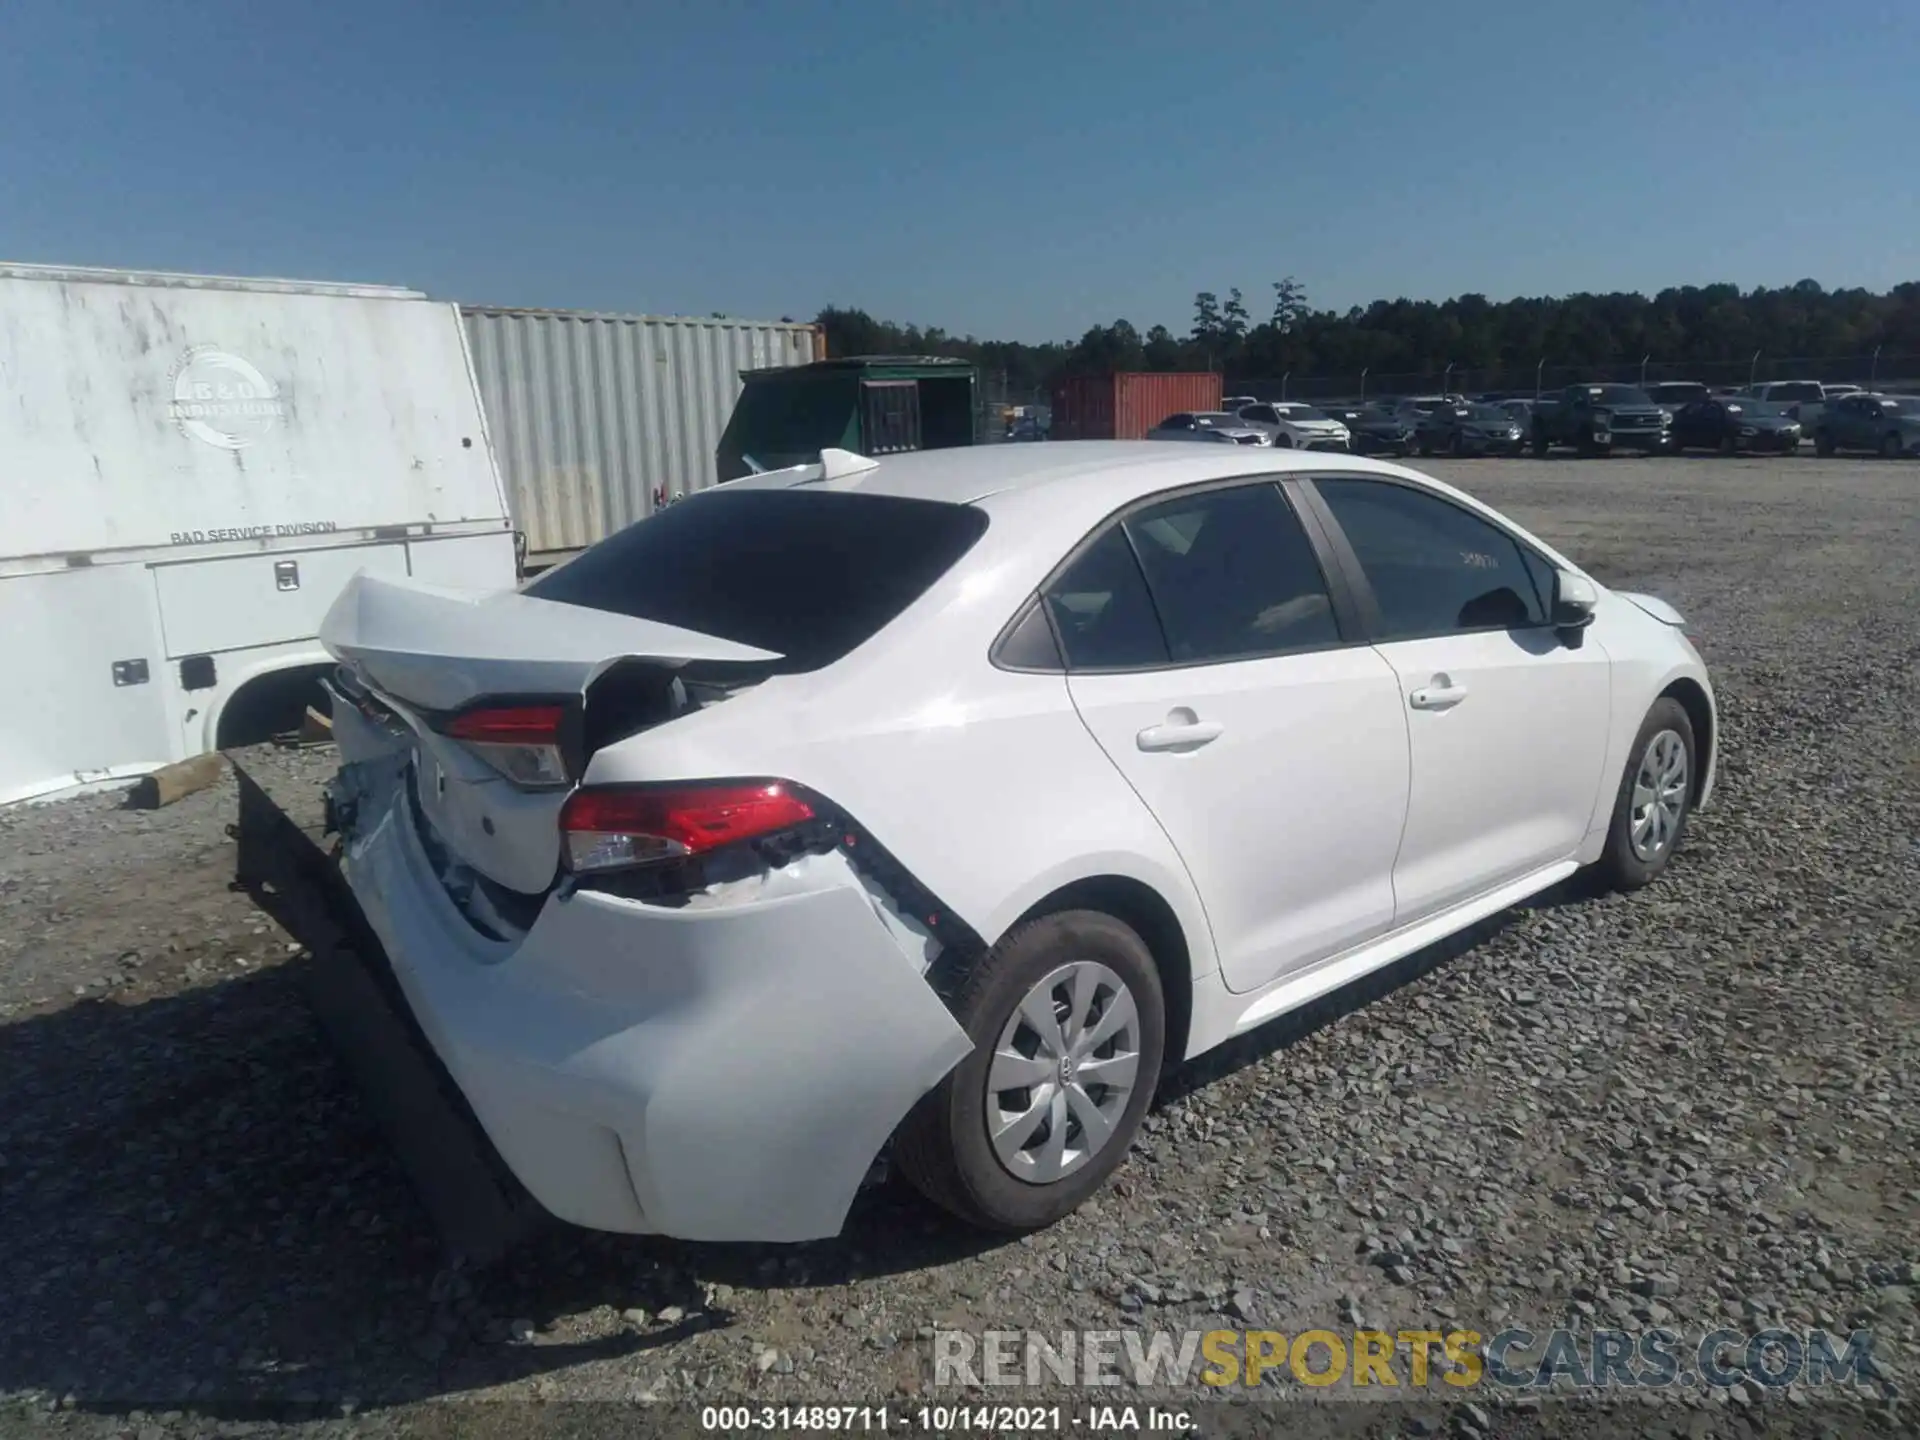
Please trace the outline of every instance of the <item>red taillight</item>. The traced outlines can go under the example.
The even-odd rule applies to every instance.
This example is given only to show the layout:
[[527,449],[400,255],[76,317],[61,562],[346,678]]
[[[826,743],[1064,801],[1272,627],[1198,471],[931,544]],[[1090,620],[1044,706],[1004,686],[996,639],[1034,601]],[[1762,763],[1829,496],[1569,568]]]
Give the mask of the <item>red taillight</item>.
[[458,739],[486,743],[557,743],[564,714],[563,707],[556,705],[472,710],[455,717],[446,727],[446,734]]
[[570,795],[561,812],[560,823],[570,869],[577,873],[617,869],[657,860],[698,855],[727,844],[787,829],[815,817],[814,809],[785,781],[753,781],[695,785],[584,789]]
[[570,783],[561,739],[566,710],[558,704],[479,708],[455,716],[444,727],[445,734],[462,742],[473,753],[516,784],[532,788],[551,788]]

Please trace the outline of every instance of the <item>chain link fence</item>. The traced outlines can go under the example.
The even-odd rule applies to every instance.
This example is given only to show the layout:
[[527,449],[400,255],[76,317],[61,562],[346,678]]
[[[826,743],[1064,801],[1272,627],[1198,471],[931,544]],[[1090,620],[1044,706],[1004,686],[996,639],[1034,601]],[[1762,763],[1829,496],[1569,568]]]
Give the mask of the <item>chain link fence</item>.
[[1762,354],[1745,361],[1671,362],[1654,359],[1607,365],[1564,365],[1545,360],[1522,368],[1449,366],[1418,372],[1362,372],[1340,375],[1291,375],[1256,377],[1228,375],[1227,393],[1251,395],[1263,400],[1349,400],[1408,394],[1502,392],[1526,397],[1585,382],[1644,384],[1685,380],[1720,386],[1802,379],[1854,384],[1889,392],[1920,391],[1920,354],[1823,357],[1769,357]]

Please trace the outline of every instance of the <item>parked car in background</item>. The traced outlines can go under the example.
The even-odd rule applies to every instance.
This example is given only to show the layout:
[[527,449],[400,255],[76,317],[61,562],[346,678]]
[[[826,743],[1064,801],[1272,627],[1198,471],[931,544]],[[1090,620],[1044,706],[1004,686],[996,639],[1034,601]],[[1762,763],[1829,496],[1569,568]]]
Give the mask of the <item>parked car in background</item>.
[[1747,397],[1717,397],[1709,395],[1677,408],[1672,417],[1671,442],[1673,450],[1714,449],[1730,454],[1743,451],[1793,453],[1802,440],[1802,426],[1778,406]]
[[1478,455],[1518,455],[1525,447],[1526,433],[1503,408],[1489,404],[1471,404],[1458,407],[1441,407],[1430,414],[1418,432],[1418,448],[1422,455],[1444,452],[1455,456]]
[[1532,398],[1521,398],[1517,397],[1499,401],[1499,408],[1524,429],[1530,432],[1535,403]]
[[1444,407],[1459,407],[1468,403],[1464,397],[1455,395],[1387,396],[1376,402],[1379,408],[1402,418],[1417,431],[1427,416],[1437,409]]
[[1238,415],[1242,421],[1259,426],[1269,435],[1271,444],[1277,447],[1316,450],[1349,450],[1351,438],[1347,426],[1310,405],[1299,402],[1256,402],[1239,408]]
[[1534,454],[1544,455],[1557,446],[1575,448],[1585,457],[1604,457],[1618,447],[1656,454],[1668,448],[1670,417],[1638,387],[1605,383],[1571,384],[1551,399],[1544,398],[1535,407],[1531,435]]
[[1920,454],[1920,397],[1861,392],[1841,396],[1826,408],[1815,435],[1816,449],[1822,456],[1845,450],[1869,450],[1890,458]]
[[1245,406],[1259,403],[1258,397],[1249,395],[1243,396],[1231,396],[1223,398],[1220,408],[1224,411],[1231,413],[1236,413]]
[[1207,443],[1228,443],[1253,446],[1265,446],[1271,444],[1270,433],[1261,427],[1244,422],[1238,416],[1225,412],[1182,412],[1167,417],[1146,433],[1145,439],[1160,441],[1191,441]]
[[1323,412],[1346,426],[1350,437],[1349,448],[1352,453],[1406,456],[1412,453],[1416,439],[1416,427],[1413,421],[1401,414],[1377,407],[1347,402],[1323,403],[1319,407]]
[[1705,383],[1691,381],[1667,381],[1645,386],[1647,397],[1670,414],[1676,414],[1682,407],[1710,396],[1711,392]]
[[340,667],[335,734],[343,767],[329,793],[345,874],[408,1007],[506,1165],[545,1209],[575,1225],[704,1241],[799,1242],[837,1234],[877,1154],[934,1203],[991,1232],[1031,1232],[1079,1207],[1123,1164],[1164,1072],[1577,874],[1629,891],[1660,876],[1713,791],[1718,732],[1709,673],[1670,604],[1610,589],[1495,510],[1408,468],[1335,456],[1233,457],[1164,445],[1062,443],[927,450],[874,460],[842,452],[691,495],[516,591],[477,601],[404,578],[356,577],[321,630]]
[[1779,407],[1808,430],[1816,429],[1825,408],[1827,397],[1826,388],[1821,382],[1806,380],[1764,382],[1746,387],[1741,393]]

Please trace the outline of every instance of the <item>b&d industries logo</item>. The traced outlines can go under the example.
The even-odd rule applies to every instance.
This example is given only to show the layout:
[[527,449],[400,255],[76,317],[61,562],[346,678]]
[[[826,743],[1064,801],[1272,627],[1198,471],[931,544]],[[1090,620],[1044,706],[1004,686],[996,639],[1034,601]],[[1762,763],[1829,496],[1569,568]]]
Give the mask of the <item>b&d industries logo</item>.
[[226,450],[239,451],[259,440],[285,417],[285,405],[277,386],[248,361],[212,346],[197,346],[185,352],[172,370],[169,416],[187,436]]

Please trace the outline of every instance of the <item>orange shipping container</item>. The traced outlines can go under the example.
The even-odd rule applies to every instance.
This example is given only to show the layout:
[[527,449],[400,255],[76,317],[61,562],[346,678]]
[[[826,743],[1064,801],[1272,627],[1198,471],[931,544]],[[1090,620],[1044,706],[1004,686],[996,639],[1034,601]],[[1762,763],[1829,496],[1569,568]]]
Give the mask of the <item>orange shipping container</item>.
[[1057,381],[1052,392],[1051,439],[1058,440],[1087,439],[1139,439],[1170,414],[1218,410],[1222,399],[1222,379],[1215,373],[1161,373],[1127,372],[1106,375],[1070,376]]

